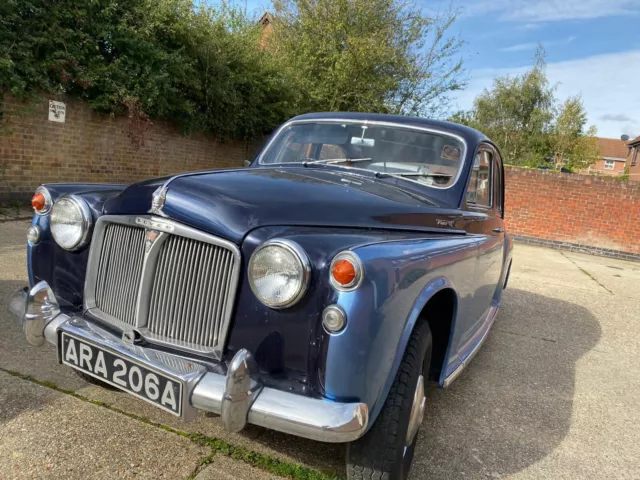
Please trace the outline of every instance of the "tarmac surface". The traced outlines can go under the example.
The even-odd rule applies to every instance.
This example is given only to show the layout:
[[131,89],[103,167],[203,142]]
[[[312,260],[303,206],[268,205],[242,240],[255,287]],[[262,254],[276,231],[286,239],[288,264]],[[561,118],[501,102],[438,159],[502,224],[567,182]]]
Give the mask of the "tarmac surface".
[[[511,276],[497,321],[477,357],[449,389],[427,388],[427,405],[410,479],[640,479],[640,264],[516,244]],[[49,345],[39,348],[28,346],[18,323],[6,311],[7,296],[27,283],[25,237],[28,221],[0,222],[0,479],[55,478],[76,479],[97,478],[276,479],[278,474],[304,479],[318,471],[330,475],[344,476],[344,447],[322,444],[251,426],[239,434],[224,432],[218,419],[201,413],[194,422],[188,424],[123,392],[88,385],[68,368],[57,363],[55,349]]]

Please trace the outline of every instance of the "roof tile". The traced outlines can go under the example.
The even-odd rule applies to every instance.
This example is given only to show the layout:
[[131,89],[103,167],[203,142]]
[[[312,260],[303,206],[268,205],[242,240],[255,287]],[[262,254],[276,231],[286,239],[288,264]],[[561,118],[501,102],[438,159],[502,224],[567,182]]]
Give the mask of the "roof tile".
[[604,157],[626,159],[628,154],[628,148],[626,144],[623,140],[619,139],[604,138],[596,137],[596,143],[600,151],[600,156]]

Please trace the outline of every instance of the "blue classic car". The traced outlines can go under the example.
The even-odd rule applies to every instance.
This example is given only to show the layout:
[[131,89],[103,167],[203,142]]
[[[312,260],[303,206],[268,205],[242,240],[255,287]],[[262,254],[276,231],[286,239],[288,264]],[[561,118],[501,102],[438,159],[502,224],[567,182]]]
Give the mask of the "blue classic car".
[[480,132],[455,124],[398,116],[344,113],[302,115],[281,126],[247,168],[187,173],[130,185],[52,184],[39,187],[33,198],[35,216],[27,234],[29,286],[13,294],[9,308],[21,320],[28,343],[37,346],[49,342],[57,346],[58,360],[92,383],[119,388],[172,414],[190,419],[198,409],[218,413],[226,429],[239,432],[248,423],[324,442],[346,442],[348,479],[407,477],[417,435],[425,410],[424,384],[430,380],[445,388],[460,374],[484,340],[494,320],[509,273],[512,244],[504,229],[504,174],[498,148]]

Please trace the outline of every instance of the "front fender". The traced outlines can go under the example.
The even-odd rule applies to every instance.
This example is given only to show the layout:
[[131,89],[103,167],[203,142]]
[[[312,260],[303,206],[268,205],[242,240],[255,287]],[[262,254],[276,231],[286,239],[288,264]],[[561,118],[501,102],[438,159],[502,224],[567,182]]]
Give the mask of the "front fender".
[[449,236],[414,240],[387,242],[353,249],[363,262],[366,279],[356,291],[339,293],[337,302],[347,314],[347,327],[338,334],[327,336],[325,363],[321,373],[325,396],[346,402],[356,399],[369,405],[371,425],[377,416],[391,387],[413,328],[423,308],[432,296],[444,288],[453,288],[458,298],[458,312],[468,310],[473,293],[477,248],[476,238],[467,236]]
[[[84,281],[89,249],[89,245],[77,251],[70,252],[60,248],[53,238],[50,231],[50,214],[45,215],[34,215],[31,225],[37,225],[41,230],[41,239],[36,245],[27,244],[27,259],[29,282],[31,286],[43,280],[50,285],[56,297],[62,305],[78,307],[82,306]],[[80,196],[87,202],[92,213],[94,223],[101,214],[104,202],[121,191],[125,187],[121,185],[83,184],[46,184],[45,186],[49,192],[54,202],[64,195],[73,194]]]

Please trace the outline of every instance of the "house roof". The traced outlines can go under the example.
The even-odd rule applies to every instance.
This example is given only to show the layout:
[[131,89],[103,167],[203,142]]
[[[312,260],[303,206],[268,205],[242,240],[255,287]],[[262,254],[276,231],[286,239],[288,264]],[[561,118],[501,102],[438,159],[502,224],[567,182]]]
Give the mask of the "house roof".
[[273,23],[273,16],[269,11],[265,11],[258,21],[258,23],[262,25],[262,26],[266,26],[272,23]]
[[627,146],[629,146],[629,147],[633,145],[640,144],[640,136],[639,136],[634,139],[630,140],[627,142]]
[[626,159],[628,152],[628,146],[623,140],[619,139],[604,138],[596,137],[596,143],[600,151],[600,157],[613,158]]

